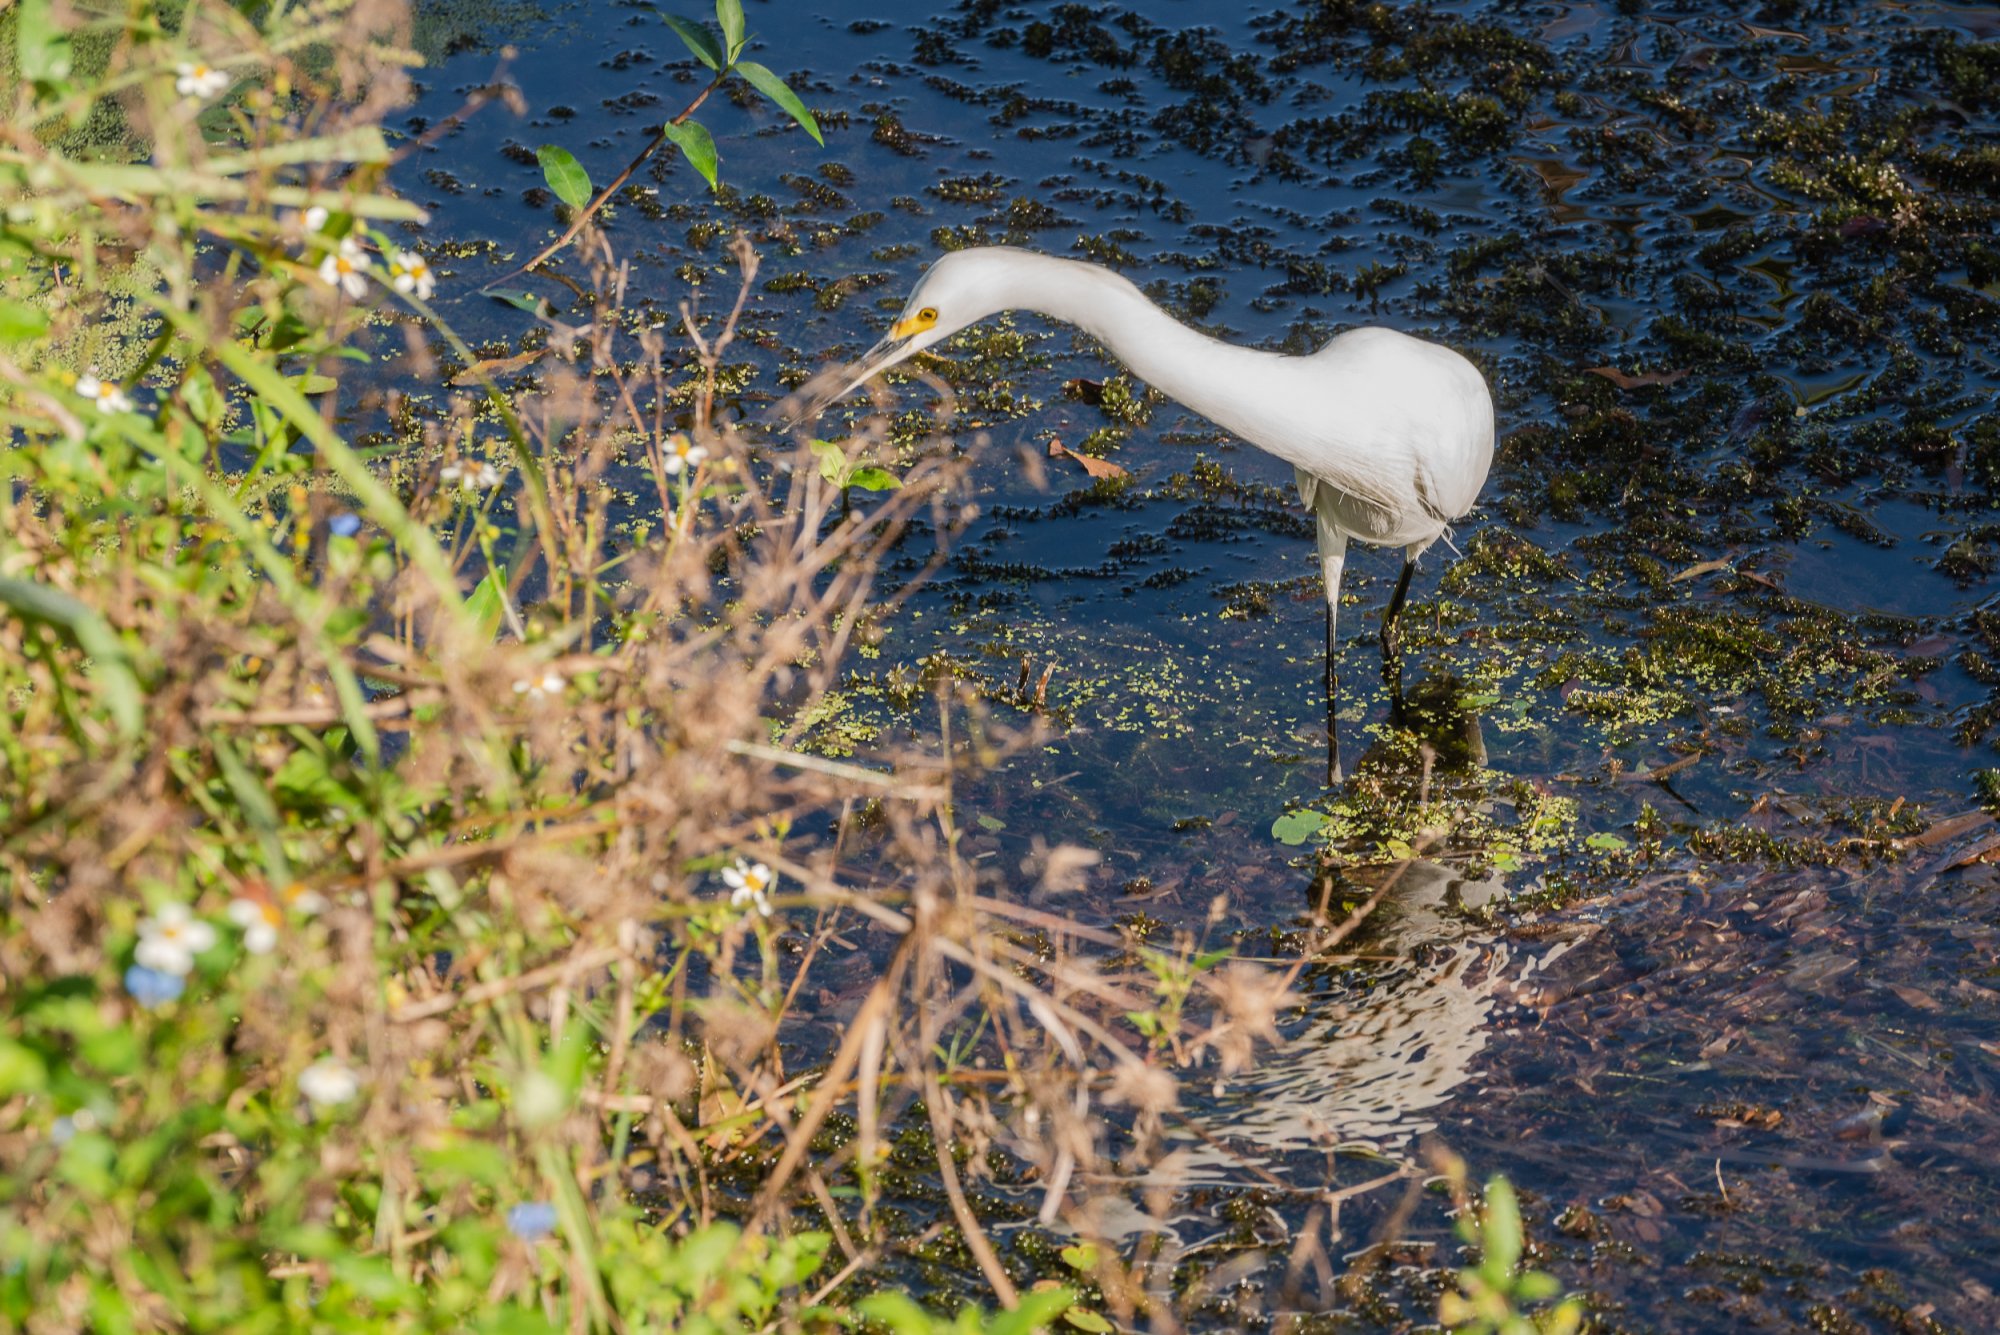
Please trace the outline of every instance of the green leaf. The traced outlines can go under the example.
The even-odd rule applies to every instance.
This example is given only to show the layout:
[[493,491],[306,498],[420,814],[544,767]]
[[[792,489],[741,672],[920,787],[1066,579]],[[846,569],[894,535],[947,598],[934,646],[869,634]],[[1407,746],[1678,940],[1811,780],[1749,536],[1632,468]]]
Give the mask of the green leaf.
[[1327,824],[1327,818],[1321,813],[1310,808],[1302,808],[1283,814],[1275,820],[1272,827],[1272,835],[1281,842],[1293,846],[1304,844]]
[[48,316],[41,308],[22,302],[0,299],[0,342],[16,342],[39,336],[48,330]]
[[92,679],[103,689],[106,705],[124,738],[136,737],[143,725],[142,695],[139,680],[123,643],[102,616],[69,595],[39,583],[11,577],[0,577],[0,607],[7,607],[22,618],[43,623],[65,632],[92,660]]
[[989,1335],[1028,1335],[1045,1327],[1074,1303],[1076,1296],[1072,1290],[1057,1287],[1032,1291],[1021,1295],[1019,1306],[1012,1310],[995,1314],[987,1328]]
[[1485,1217],[1482,1229],[1484,1249],[1482,1272],[1503,1282],[1512,1275],[1520,1256],[1522,1241],[1522,1230],[1517,1200],[1511,1186],[1504,1177],[1495,1177],[1488,1184],[1485,1194]]
[[710,133],[697,122],[690,121],[679,124],[669,123],[662,127],[664,135],[679,147],[686,158],[707,181],[713,190],[717,185],[717,152]]
[[101,1199],[111,1195],[116,1186],[113,1169],[117,1151],[109,1137],[99,1132],[78,1133],[64,1146],[56,1168],[57,1176],[74,1186],[88,1197]]
[[91,1067],[108,1076],[122,1076],[131,1074],[139,1069],[143,1053],[139,1036],[128,1028],[113,1028],[77,1039],[77,1051]]
[[540,318],[548,317],[552,309],[547,301],[535,293],[524,290],[491,288],[484,290],[485,295]]
[[47,1066],[42,1056],[32,1048],[0,1037],[0,1098],[11,1098],[17,1095],[37,1093],[46,1087],[48,1075]]
[[16,58],[19,74],[36,83],[54,83],[67,79],[72,71],[72,47],[70,38],[57,24],[52,14],[49,0],[22,0],[16,11]]
[[222,421],[227,406],[210,375],[198,365],[189,369],[180,389],[182,399],[197,419],[212,428]]
[[1542,1319],[1541,1328],[1544,1335],[1573,1335],[1581,1329],[1583,1318],[1583,1306],[1577,1299],[1567,1299],[1552,1312]]
[[229,175],[263,172],[278,166],[320,164],[348,161],[359,163],[388,163],[392,154],[382,130],[376,125],[360,125],[332,135],[308,139],[292,138],[281,139],[249,152],[222,155],[210,159],[206,165],[209,170]]
[[989,814],[981,813],[976,818],[977,822],[981,828],[990,832],[999,832],[1006,828],[1005,822]]
[[338,1233],[325,1225],[307,1224],[283,1230],[274,1241],[285,1251],[293,1252],[305,1257],[319,1259],[345,1254],[349,1249]]
[[929,1314],[912,1299],[903,1293],[884,1291],[867,1296],[855,1305],[855,1311],[870,1321],[884,1326],[894,1335],[931,1335],[941,1323],[934,1323]]
[[291,805],[342,806],[354,807],[358,805],[358,798],[330,772],[326,757],[311,749],[302,748],[291,753],[272,777],[271,786]]
[[759,62],[738,62],[734,68],[756,88],[786,112],[812,136],[817,143],[824,147],[823,136],[813,116],[800,99],[779,76]]
[[745,18],[740,0],[716,0],[716,10],[717,18],[727,44],[728,60],[733,63],[745,44]]
[[419,1158],[427,1172],[435,1174],[455,1184],[467,1182],[496,1187],[508,1181],[513,1165],[511,1157],[497,1146],[485,1142],[466,1139],[448,1141],[436,1149],[420,1151]]
[[713,33],[704,25],[700,25],[660,12],[660,17],[680,38],[694,56],[711,70],[720,71],[726,58]]
[[498,568],[489,571],[466,600],[466,610],[472,617],[482,639],[490,641],[496,634],[504,611],[505,583]]
[[1104,1316],[1087,1308],[1071,1307],[1063,1313],[1062,1319],[1068,1326],[1084,1332],[1088,1335],[1108,1335],[1116,1328]]
[[809,442],[809,447],[817,461],[821,477],[833,486],[844,488],[848,483],[852,469],[841,444],[812,438]]
[[493,1310],[480,1317],[477,1329],[483,1335],[561,1335],[569,1327],[553,1323],[538,1310],[514,1306],[505,1306]]
[[349,1254],[332,1258],[329,1263],[335,1280],[351,1288],[363,1298],[395,1308],[412,1306],[415,1295],[413,1287],[399,1277],[386,1258]]
[[854,470],[848,480],[848,485],[876,492],[899,489],[902,485],[901,480],[882,468],[873,466],[864,466]]
[[580,209],[589,203],[592,196],[592,186],[587,173],[569,151],[549,143],[537,149],[536,156],[543,170],[545,179],[553,193],[572,208]]
[[1096,1270],[1100,1257],[1097,1248],[1091,1244],[1080,1243],[1063,1248],[1059,1253],[1064,1262],[1076,1270],[1088,1272]]
[[451,1125],[462,1130],[486,1130],[498,1124],[504,1115],[504,1108],[497,1099],[483,1099],[457,1107],[451,1114]]
[[785,1237],[772,1244],[771,1255],[765,1266],[765,1282],[787,1288],[797,1286],[822,1269],[834,1242],[832,1234],[821,1232],[804,1232]]
[[691,1233],[681,1244],[676,1259],[678,1271],[684,1282],[698,1290],[723,1273],[735,1259],[741,1231],[736,1225],[723,1220]]
[[1628,847],[1627,841],[1619,835],[1607,832],[1593,833],[1584,840],[1585,846],[1596,851],[1609,852],[1622,851]]
[[304,394],[319,394],[329,392],[338,387],[338,382],[331,377],[314,373],[308,373],[292,379],[292,383]]

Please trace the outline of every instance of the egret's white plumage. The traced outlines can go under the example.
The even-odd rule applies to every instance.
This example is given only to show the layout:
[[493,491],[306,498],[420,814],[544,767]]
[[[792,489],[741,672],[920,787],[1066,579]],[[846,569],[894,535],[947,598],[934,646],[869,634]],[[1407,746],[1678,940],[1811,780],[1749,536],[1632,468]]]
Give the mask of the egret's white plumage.
[[[1411,562],[1475,504],[1493,458],[1494,412],[1485,379],[1472,363],[1452,350],[1385,328],[1351,329],[1308,356],[1290,356],[1226,344],[1178,323],[1121,276],[1099,266],[1006,247],[977,247],[946,254],[922,276],[889,334],[843,375],[838,392],[813,401],[814,412],[881,371],[995,313],[1024,308],[1075,325],[1102,341],[1137,377],[1247,442],[1292,465],[1302,498],[1316,518],[1318,549],[1327,587],[1329,654],[1347,541],[1402,547]],[[1406,584],[1400,584],[1384,632],[1399,608]],[[1329,660],[1329,709],[1334,690]]]

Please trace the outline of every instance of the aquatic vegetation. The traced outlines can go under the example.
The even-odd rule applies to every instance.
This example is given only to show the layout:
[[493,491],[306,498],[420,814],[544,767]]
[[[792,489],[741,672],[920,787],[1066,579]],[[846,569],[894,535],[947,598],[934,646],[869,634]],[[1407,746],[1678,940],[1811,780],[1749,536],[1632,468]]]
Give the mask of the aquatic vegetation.
[[1457,1292],[1444,1294],[1439,1303],[1438,1319],[1448,1329],[1478,1335],[1570,1335],[1584,1327],[1584,1307],[1576,1298],[1567,1298],[1544,1311],[1522,1310],[1561,1294],[1561,1283],[1545,1272],[1519,1269],[1523,1248],[1522,1220],[1515,1194],[1504,1177],[1489,1180],[1477,1213],[1469,1207],[1463,1162],[1454,1158],[1447,1163],[1449,1184],[1460,1199],[1459,1233],[1464,1242],[1479,1248],[1479,1264],[1459,1271]]
[[[54,856],[79,912],[105,893],[47,831],[174,796],[185,869],[124,824],[97,844],[167,871],[125,897],[131,916],[76,933],[58,990],[0,1012],[1,1071],[47,1075],[0,1141],[46,1183],[103,1182],[147,1154],[164,1199],[231,1206],[444,1088],[463,1116],[413,1124],[410,1154],[302,1194],[324,1232],[240,1252],[332,1312],[513,1274],[555,1295],[577,1268],[565,1174],[515,1165],[553,1143],[583,1165],[611,1303],[635,1313],[673,1277],[840,1275],[841,1243],[782,1262],[748,1212],[787,1143],[763,1110],[803,1115],[903,939],[847,902],[999,927],[904,857],[948,845],[982,905],[1012,905],[994,964],[1018,982],[1090,978],[1116,1000],[1055,994],[1154,1059],[1080,1088],[1041,1080],[1049,1030],[977,1006],[884,1041],[875,1111],[844,1095],[802,1141],[829,1194],[783,1193],[805,1235],[842,1228],[872,1259],[827,1298],[845,1308],[872,1282],[919,1289],[937,1310],[995,1301],[938,1166],[941,1148],[1010,1282],[1079,1289],[1088,1322],[1413,1329],[1460,1287],[1445,1193],[1392,1229],[1403,1181],[1345,1196],[1405,1161],[1371,1143],[1268,1153],[1242,1135],[1266,1075],[1299,1074],[1323,1021],[1369,1025],[1452,992],[1416,981],[1443,959],[1495,985],[1474,1081],[1418,1114],[1525,1203],[1528,1263],[1588,1292],[1601,1321],[1668,1327],[1985,1328],[1975,1277],[1993,1245],[1991,828],[2000,636],[1984,604],[2000,463],[1987,363],[2000,271],[1988,144],[1994,50],[1961,6],[1506,10],[1331,2],[1197,20],[1132,6],[971,0],[940,13],[820,23],[807,53],[767,30],[829,150],[740,80],[714,99],[720,189],[659,153],[599,213],[605,237],[546,266],[531,311],[468,296],[555,235],[537,143],[556,138],[586,159],[685,106],[711,72],[653,19],[613,31],[508,5],[424,6],[404,43],[427,54],[418,104],[384,122],[397,161],[304,168],[279,183],[423,205],[431,221],[350,220],[336,196],[324,246],[280,205],[264,294],[299,284],[244,327],[399,502],[442,534],[482,634],[465,682],[361,654],[361,713],[410,786],[383,792],[320,650],[289,651],[301,615],[261,590],[208,508],[164,505],[131,439],[219,440],[215,472],[314,590],[340,645],[417,641],[431,624],[401,536],[232,374],[187,375],[146,299],[178,271],[117,232],[64,279],[80,310],[0,277],[7,353],[88,435],[53,439],[22,515],[112,513],[74,558],[0,552],[9,683],[3,764],[31,799],[0,816],[0,852]],[[1300,354],[1352,323],[1388,322],[1466,350],[1494,383],[1504,437],[1484,510],[1419,569],[1404,708],[1374,682],[1374,619],[1394,571],[1350,568],[1347,723],[1374,754],[1338,795],[1313,776],[1318,605],[1289,482],[1208,425],[1161,404],[1129,417],[1103,351],[1020,320],[1017,343],[943,350],[858,421],[842,456],[897,474],[962,461],[882,554],[882,589],[923,586],[820,624],[750,597],[744,574],[797,532],[727,506],[781,475],[832,501],[825,458],[756,435],[775,398],[862,344],[908,276],[943,245],[1006,237],[1111,264],[1216,336]],[[1140,948],[1189,961],[1226,946],[1304,971],[1278,1047],[1224,1090],[1121,1017],[1170,1014]],[[141,127],[186,113],[223,150],[261,115],[252,47],[182,43],[169,23],[145,93],[81,104],[45,140],[78,161],[147,164]],[[696,626],[725,646],[768,611],[770,687],[734,740],[798,754],[787,766],[705,749],[709,716],[596,661]],[[1452,876],[1510,866],[1481,903],[1447,901],[1406,957],[1383,907],[1328,959],[1319,915],[1355,912],[1436,829]],[[180,726],[139,801],[91,767],[43,764],[66,724],[117,737],[124,693]],[[655,972],[697,1000],[668,1044],[635,1035],[613,1084],[605,1043],[467,1064],[483,1026],[608,1036],[626,977],[635,1011],[670,1017]],[[583,803],[630,799],[641,843],[704,828],[687,789],[754,798],[672,866],[563,843]],[[693,428],[710,374],[681,336],[681,301],[708,337],[736,296],[738,231],[766,257],[707,406],[748,451]],[[348,306],[365,363],[324,351],[317,265],[350,233],[376,277]],[[130,960],[140,917],[182,902],[218,937],[183,976]],[[152,1089],[179,1071],[173,1107],[236,1117],[171,1140],[94,1091]],[[264,843],[301,866],[396,876],[394,897],[315,879],[325,911],[290,908]],[[473,992],[615,947],[621,915],[672,944],[489,998]],[[397,298],[398,253],[424,257],[464,354]],[[1044,449],[1097,433],[1133,478],[1090,483]],[[96,78],[121,38],[112,21],[67,34],[73,79]],[[683,583],[656,584],[658,556],[688,517],[705,540]],[[328,1060],[359,1078],[352,1102],[313,1105],[297,1076]],[[767,918],[722,880],[739,857],[780,875]],[[238,80],[197,111],[178,65],[214,55]],[[342,1046],[379,1006],[461,1003]],[[479,375],[527,417],[540,465],[524,464]],[[1046,1232],[1058,1143],[1090,1147]],[[988,399],[938,430],[931,377]],[[648,786],[640,737],[695,747]],[[369,957],[378,924],[394,973],[343,976],[326,961]],[[573,415],[626,386],[647,421]],[[477,823],[526,792],[544,804],[517,826]],[[522,517],[534,476],[551,486],[550,528]],[[895,788],[950,784],[934,821]],[[1101,859],[1039,887],[1064,845]],[[142,1073],[103,1078],[99,1063],[138,1042]],[[889,494],[854,491],[848,509],[866,530]],[[940,1097],[899,1074],[937,1053]],[[1187,990],[1181,1050],[1214,1003]],[[218,709],[282,710],[268,723],[210,722]],[[45,1283],[34,1255],[0,1289]],[[1084,1180],[1111,1220],[1077,1218]],[[187,1303],[171,1273],[146,1301]],[[0,947],[21,960],[15,900]]]
[[[843,1171],[806,1155],[837,1096],[790,1108],[779,1035],[801,1020],[778,976],[804,899],[903,925],[869,1007],[882,1038],[931,1048],[954,1016],[902,1000],[937,968],[918,936],[983,970],[999,992],[1082,1013],[989,955],[989,926],[916,925],[895,902],[933,904],[957,855],[868,854],[912,889],[883,895],[856,869],[798,862],[802,837],[865,797],[891,851],[949,812],[949,790],[799,750],[896,539],[949,471],[933,459],[892,474],[861,462],[780,474],[717,414],[717,399],[755,371],[723,358],[740,322],[687,323],[696,358],[683,376],[653,326],[620,315],[615,265],[588,274],[592,330],[559,327],[522,362],[506,346],[470,349],[430,307],[454,282],[425,262],[424,210],[381,188],[391,155],[367,89],[392,85],[404,56],[389,10],[280,11],[235,25],[227,88],[200,74],[200,23],[166,34],[139,11],[112,24],[137,98],[226,97],[242,119],[129,166],[73,156],[29,127],[107,94],[66,60],[46,3],[14,9],[33,77],[0,178],[7,195],[1,471],[0,678],[8,784],[0,799],[0,1139],[9,1168],[0,1178],[0,1313],[14,1326],[311,1324],[357,1329],[513,1327],[767,1323],[795,1311],[841,1232],[791,1224],[792,1179]],[[857,1053],[854,1160],[871,1162],[899,1076]],[[127,302],[140,343],[78,376],[61,352]],[[415,393],[384,393],[364,344],[391,321],[408,321]],[[965,1315],[952,1329],[1030,1329],[1068,1306],[1066,1290],[1019,1297],[995,1270],[1008,1318]],[[768,1136],[794,1156],[741,1178],[769,1204],[712,1196],[708,1183]],[[1116,1042],[1087,1055],[1067,1033],[1046,1055],[1089,1082]],[[657,519],[641,535],[616,524],[637,481]],[[916,1061],[935,1118],[957,1072]],[[875,506],[833,517],[835,495],[874,485]],[[120,251],[145,257],[99,286],[93,265]],[[739,310],[756,280],[755,253],[738,244]],[[547,320],[548,302],[510,292],[510,310]],[[933,1328],[914,1308],[890,1314],[901,1330]],[[493,381],[533,366],[514,395]],[[967,1114],[994,1092],[970,1081]]]

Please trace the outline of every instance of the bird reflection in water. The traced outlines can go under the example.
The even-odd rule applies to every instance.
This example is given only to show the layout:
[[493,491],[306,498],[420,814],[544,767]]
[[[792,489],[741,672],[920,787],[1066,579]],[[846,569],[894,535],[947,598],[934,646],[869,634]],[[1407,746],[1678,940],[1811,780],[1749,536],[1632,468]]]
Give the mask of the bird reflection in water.
[[[1517,945],[1481,925],[1472,912],[1520,888],[1494,874],[1470,876],[1442,849],[1437,856],[1316,877],[1311,893],[1316,904],[1360,902],[1389,887],[1361,930],[1341,944],[1361,961],[1324,970],[1315,1019],[1196,1112],[1203,1132],[1183,1134],[1173,1153],[1142,1180],[1121,1185],[1152,1197],[1205,1185],[1253,1185],[1267,1174],[1304,1185],[1323,1170],[1327,1151],[1357,1151],[1375,1160],[1401,1158],[1436,1124],[1436,1111],[1473,1080],[1494,1019],[1533,975],[1568,951],[1570,943]],[[1464,706],[1464,684],[1440,674],[1394,696],[1391,721],[1414,735],[1423,758],[1421,773],[1411,773],[1409,736],[1378,742],[1355,768],[1358,775],[1414,785],[1482,767],[1487,757],[1478,716]],[[1174,1232],[1173,1221],[1150,1215],[1124,1189],[1102,1194],[1093,1213],[1107,1236],[1129,1232]]]

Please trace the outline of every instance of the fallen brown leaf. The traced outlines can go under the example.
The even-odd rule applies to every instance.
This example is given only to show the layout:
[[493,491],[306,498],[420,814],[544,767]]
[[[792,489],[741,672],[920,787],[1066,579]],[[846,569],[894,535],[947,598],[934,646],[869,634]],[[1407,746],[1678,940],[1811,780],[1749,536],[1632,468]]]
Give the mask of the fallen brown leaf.
[[1608,380],[1622,390],[1629,390],[1640,387],[1672,385],[1691,373],[1685,368],[1668,371],[1628,374],[1609,366],[1586,368],[1586,373],[1599,375]]
[[1052,458],[1068,458],[1077,462],[1091,478],[1096,479],[1129,476],[1129,470],[1113,462],[1071,451],[1056,438],[1050,438],[1047,455]]
[[1934,1011],[1941,1009],[1941,1005],[1936,999],[1916,988],[1900,985],[1890,985],[1888,989],[1906,1004],[1917,1010]]
[[2000,836],[1995,836],[1982,841],[1964,852],[1947,864],[1946,870],[1954,870],[1980,863],[1994,860],[1995,854],[2000,852]]
[[1724,559],[1718,558],[1698,563],[1683,570],[1671,577],[1670,583],[1677,583],[1704,575],[1730,570],[1730,563]]
[[1939,820],[1921,832],[1898,841],[1901,846],[1907,848],[1928,848],[1993,823],[1993,817],[1983,811],[1971,811]]
[[482,376],[488,378],[522,369],[539,360],[549,350],[545,347],[530,350],[509,357],[483,360],[475,363],[452,378],[450,384],[455,387],[475,386],[481,383]]
[[1620,773],[1615,776],[1620,780],[1633,782],[1652,781],[1661,781],[1696,764],[1703,756],[1703,752],[1697,752],[1656,767]]

